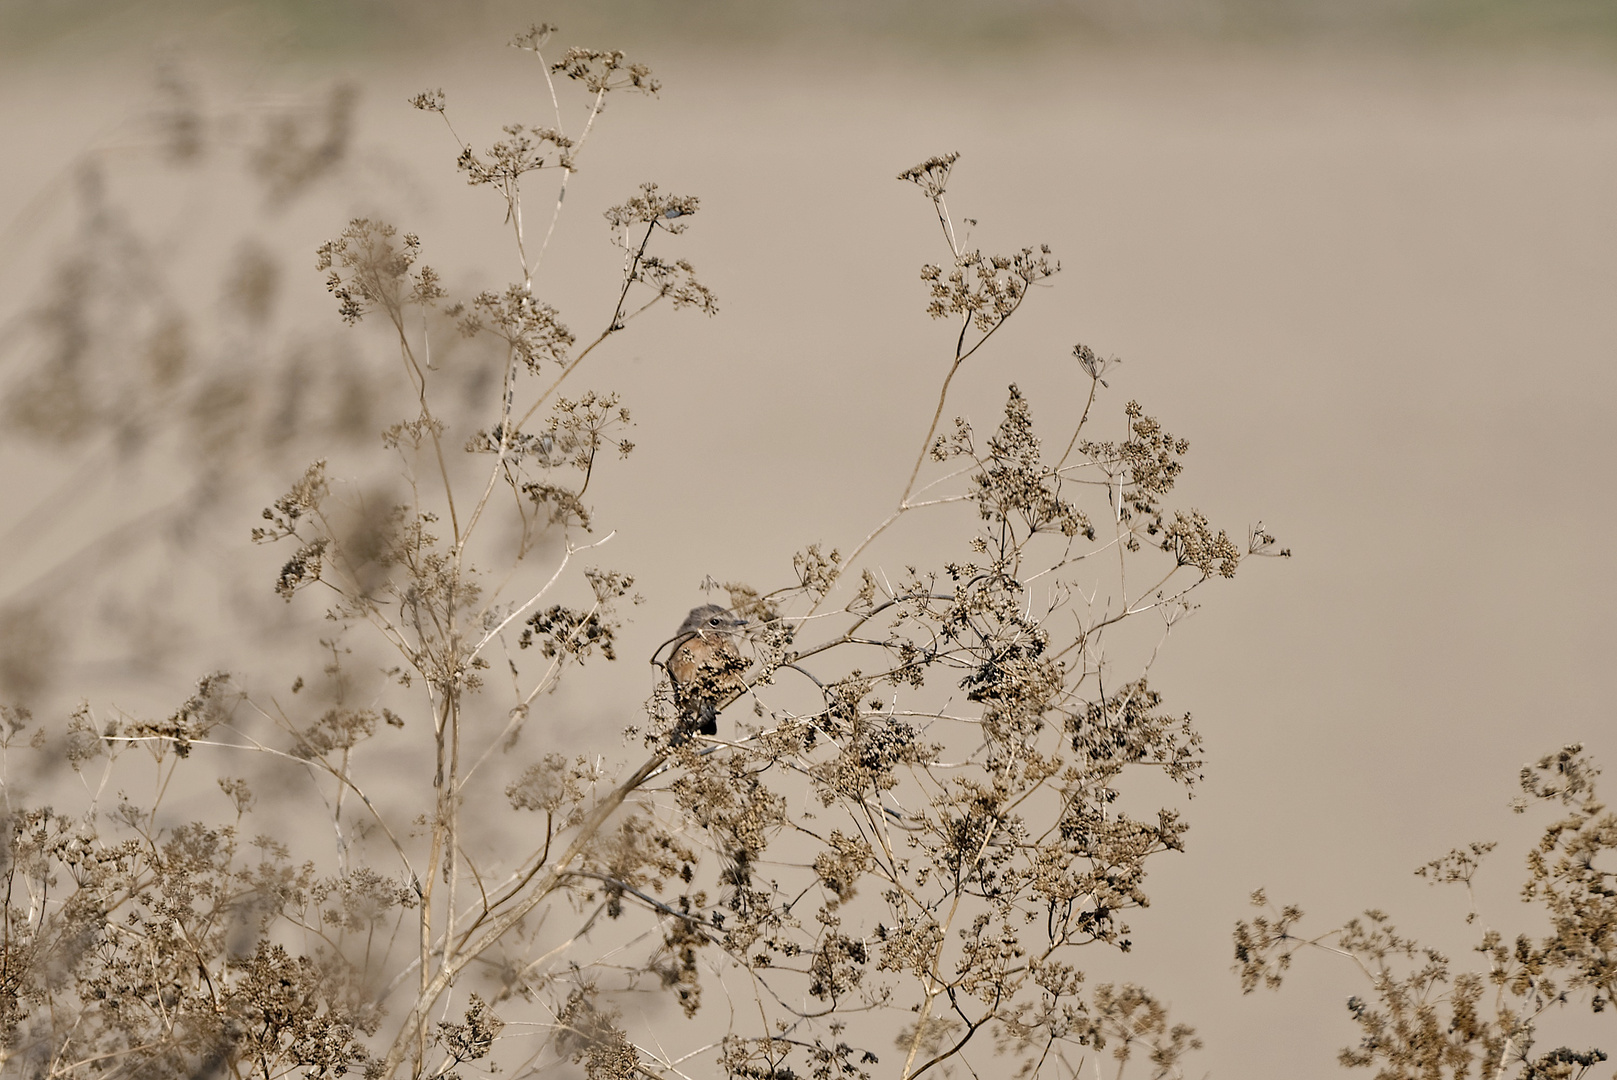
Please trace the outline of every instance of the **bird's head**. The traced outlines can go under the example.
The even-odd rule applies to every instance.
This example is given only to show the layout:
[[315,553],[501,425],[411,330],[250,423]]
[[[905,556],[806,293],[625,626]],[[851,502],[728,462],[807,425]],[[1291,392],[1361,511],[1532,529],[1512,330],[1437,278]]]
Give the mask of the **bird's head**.
[[678,631],[680,635],[695,633],[707,634],[716,633],[722,634],[733,633],[746,624],[746,620],[739,617],[727,609],[717,604],[707,604],[692,609]]

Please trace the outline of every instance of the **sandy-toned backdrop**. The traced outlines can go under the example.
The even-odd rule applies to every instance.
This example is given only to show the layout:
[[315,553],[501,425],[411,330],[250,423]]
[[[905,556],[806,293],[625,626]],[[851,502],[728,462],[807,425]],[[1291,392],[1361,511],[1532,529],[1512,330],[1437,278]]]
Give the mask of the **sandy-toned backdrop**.
[[[651,677],[638,663],[696,601],[702,576],[769,582],[805,541],[850,545],[887,511],[931,407],[920,392],[948,346],[923,313],[918,264],[937,257],[934,221],[894,173],[934,152],[962,151],[950,200],[989,248],[1049,242],[1065,267],[960,388],[986,424],[1013,379],[1050,410],[1069,386],[1073,342],[1122,357],[1111,406],[1136,396],[1193,444],[1184,496],[1235,530],[1261,518],[1296,558],[1249,567],[1176,631],[1154,677],[1174,707],[1193,709],[1207,736],[1207,783],[1190,807],[1190,852],[1159,864],[1129,973],[1159,992],[1207,1041],[1198,1068],[1248,1080],[1328,1074],[1352,1031],[1341,1002],[1359,988],[1346,968],[1311,957],[1285,994],[1242,997],[1230,971],[1229,931],[1254,886],[1301,904],[1322,927],[1372,905],[1462,954],[1464,898],[1428,889],[1413,867],[1475,838],[1504,840],[1481,891],[1487,920],[1528,929],[1513,897],[1526,826],[1505,809],[1522,762],[1576,739],[1616,765],[1617,579],[1607,545],[1617,529],[1617,446],[1609,416],[1617,378],[1617,66],[1564,40],[1530,49],[1189,41],[1002,43],[989,53],[827,46],[823,24],[813,37],[738,44],[628,33],[666,84],[659,100],[616,103],[587,166],[540,292],[588,325],[614,265],[594,214],[646,178],[704,201],[685,249],[724,304],[718,319],[664,318],[605,357],[590,384],[620,390],[634,410],[640,451],[599,489],[597,515],[617,528],[610,562],[637,575],[648,601],[627,633],[623,670],[555,699],[553,740],[574,748],[635,713]],[[479,143],[509,119],[540,119],[535,75],[495,39],[431,51],[302,54],[288,61],[192,52],[171,32],[161,52],[212,101],[263,109],[345,80],[359,89],[355,151],[313,199],[242,222],[217,172],[174,183],[134,165],[126,196],[178,247],[249,233],[286,262],[283,306],[323,335],[337,324],[308,254],[350,214],[382,212],[422,235],[431,261],[456,283],[499,285],[509,265],[493,198],[461,189],[446,135],[403,103],[414,90],[441,85]],[[14,52],[0,76],[0,203],[6,210],[0,314],[18,328],[52,246],[73,227],[75,161],[148,140],[154,51],[74,49],[71,37]],[[8,605],[82,540],[138,516],[167,475],[160,460],[70,483],[78,458],[11,440],[0,468],[1,589]],[[273,667],[193,611],[158,664],[116,643],[114,615],[73,622],[70,662],[34,691],[47,710],[85,694],[128,707],[179,699],[202,669]],[[281,449],[203,547],[252,567],[240,588],[265,592],[273,560],[245,544],[254,514],[319,448]],[[679,452],[732,458],[733,484],[693,494],[681,483]],[[215,289],[197,261],[173,269],[178,288]],[[161,545],[132,562],[156,568],[193,558]],[[285,627],[315,625],[313,604]]]

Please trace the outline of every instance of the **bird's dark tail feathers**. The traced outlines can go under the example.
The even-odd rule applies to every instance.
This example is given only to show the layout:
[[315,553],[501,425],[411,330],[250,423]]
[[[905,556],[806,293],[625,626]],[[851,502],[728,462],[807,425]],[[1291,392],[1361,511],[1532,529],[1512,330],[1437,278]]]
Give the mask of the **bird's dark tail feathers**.
[[672,747],[682,745],[693,734],[712,736],[717,734],[717,709],[713,702],[706,700],[699,700],[690,711],[682,715],[671,740]]

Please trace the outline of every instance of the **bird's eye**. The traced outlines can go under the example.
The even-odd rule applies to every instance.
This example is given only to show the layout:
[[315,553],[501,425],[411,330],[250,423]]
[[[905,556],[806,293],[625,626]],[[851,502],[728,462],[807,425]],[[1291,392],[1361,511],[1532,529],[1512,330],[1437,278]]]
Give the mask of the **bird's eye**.
[[721,619],[717,616],[715,616],[710,619],[710,625],[715,626],[720,625]]

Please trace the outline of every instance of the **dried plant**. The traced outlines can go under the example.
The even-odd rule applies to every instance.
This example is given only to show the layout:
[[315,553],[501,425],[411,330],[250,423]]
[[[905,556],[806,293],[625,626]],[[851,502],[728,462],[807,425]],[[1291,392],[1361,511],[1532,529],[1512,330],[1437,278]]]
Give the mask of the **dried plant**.
[[[1041,429],[1032,403],[1014,383],[987,432],[961,416],[943,432],[954,377],[1060,268],[1047,246],[990,254],[962,244],[945,201],[954,154],[905,171],[936,212],[946,256],[921,268],[924,310],[950,328],[937,368],[934,413],[891,512],[846,553],[815,543],[783,560],[779,583],[718,585],[745,626],[745,668],[681,698],[664,678],[626,730],[647,749],[642,762],[516,752],[523,728],[552,720],[538,705],[572,665],[617,659],[618,630],[638,596],[629,574],[586,564],[610,539],[585,499],[604,459],[628,457],[630,413],[617,392],[560,393],[588,357],[654,307],[716,313],[717,300],[673,248],[700,204],[646,182],[603,216],[623,262],[605,323],[579,336],[533,290],[570,182],[610,94],[657,93],[650,71],[614,52],[577,49],[546,59],[553,28],[539,25],[512,42],[539,61],[555,114],[478,152],[456,134],[460,172],[499,193],[516,251],[516,281],[460,300],[423,258],[426,242],[379,219],[354,219],[316,255],[341,321],[385,330],[409,407],[382,435],[405,480],[402,497],[381,500],[316,461],[266,510],[252,538],[286,552],[269,590],[330,620],[323,699],[285,701],[216,674],[162,722],[81,709],[56,736],[16,709],[5,711],[5,754],[59,753],[83,779],[84,805],[70,813],[10,801],[0,1039],[6,1067],[37,1076],[527,1076],[570,1061],[593,1079],[722,1074],[746,1078],[1074,1074],[1084,1063],[1175,1077],[1198,1039],[1141,986],[1087,981],[1080,949],[1129,951],[1128,912],[1148,904],[1147,860],[1183,847],[1187,825],[1177,804],[1139,811],[1141,773],[1188,795],[1201,776],[1201,735],[1149,683],[1157,648],[1205,589],[1253,555],[1287,554],[1259,524],[1241,547],[1199,511],[1169,505],[1190,447],[1134,401],[1092,420],[1111,363],[1081,344],[1072,351],[1083,408]],[[173,824],[164,803],[176,774],[203,767],[198,751],[315,779],[332,845],[314,845],[269,812],[264,781],[218,775],[229,824]],[[442,409],[450,379],[432,359],[450,333],[497,348],[501,376],[470,424]],[[889,576],[865,557],[888,532],[891,546],[947,541],[954,555]],[[367,697],[356,688],[351,650],[391,649],[390,684]],[[274,167],[271,197],[282,200],[333,155],[282,140],[309,160]],[[530,242],[523,201],[541,180],[556,194],[544,239]],[[411,102],[450,123],[447,95],[432,89]],[[691,1026],[651,1015],[662,1002],[677,1005]],[[575,115],[562,106],[569,83],[582,95]],[[408,796],[379,790],[402,774]]]
[[[1368,983],[1368,995],[1349,997],[1346,1009],[1361,1033],[1358,1044],[1341,1050],[1338,1061],[1346,1067],[1375,1068],[1379,1080],[1462,1077],[1576,1080],[1608,1057],[1602,1050],[1561,1047],[1535,1054],[1539,1026],[1546,1015],[1585,1002],[1593,1014],[1604,1012],[1617,992],[1617,871],[1605,867],[1617,845],[1617,819],[1597,797],[1594,765],[1575,743],[1522,768],[1514,811],[1524,813],[1533,804],[1561,803],[1567,816],[1548,823],[1538,843],[1527,853],[1522,901],[1542,907],[1551,929],[1543,935],[1519,933],[1510,941],[1501,930],[1484,928],[1473,949],[1484,961],[1469,971],[1439,951],[1400,934],[1383,911],[1371,910],[1335,929],[1309,938],[1296,932],[1304,913],[1292,904],[1276,910],[1261,889],[1251,899],[1264,912],[1236,925],[1235,965],[1245,993],[1261,984],[1278,990],[1298,950],[1320,950],[1351,961]],[[1472,899],[1467,924],[1479,918],[1471,882],[1495,843],[1473,842],[1414,871],[1433,884],[1461,884]]]

